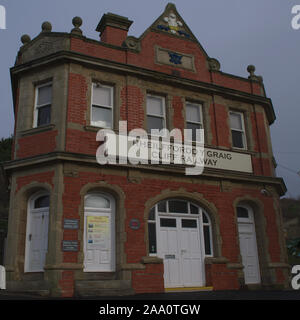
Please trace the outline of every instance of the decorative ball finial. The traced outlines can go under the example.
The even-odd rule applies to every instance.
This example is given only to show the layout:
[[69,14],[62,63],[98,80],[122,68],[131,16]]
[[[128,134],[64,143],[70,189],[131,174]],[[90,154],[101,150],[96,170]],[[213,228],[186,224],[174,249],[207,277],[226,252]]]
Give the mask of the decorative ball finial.
[[71,31],[71,33],[75,34],[82,35],[82,30],[80,29],[80,25],[81,26],[83,22],[81,18],[77,16],[72,19],[72,23],[74,27]]
[[81,18],[77,16],[72,19],[72,24],[73,24],[75,28],[79,28],[82,24],[83,22]]
[[258,82],[263,82],[263,80],[262,76],[258,76],[254,74],[256,73],[254,73],[256,69],[254,65],[250,65],[247,67],[247,71],[248,71],[250,75],[249,74],[248,79],[253,80],[260,81]]
[[256,69],[254,65],[249,65],[247,68],[247,70],[250,74],[250,76],[253,76]]
[[22,34],[21,41],[23,45],[24,45],[30,42],[31,40],[30,36],[26,34],[24,34],[23,36]]
[[52,30],[52,26],[50,22],[46,21],[47,22],[43,22],[42,27],[42,32],[51,32]]

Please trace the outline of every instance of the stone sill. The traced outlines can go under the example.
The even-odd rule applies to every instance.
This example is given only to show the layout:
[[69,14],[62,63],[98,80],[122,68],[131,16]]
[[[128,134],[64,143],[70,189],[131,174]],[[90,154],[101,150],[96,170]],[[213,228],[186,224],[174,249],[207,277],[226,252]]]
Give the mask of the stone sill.
[[53,124],[47,124],[49,125],[45,125],[29,129],[21,131],[21,135],[24,136],[32,135],[35,134],[39,133],[53,130],[55,127],[55,125]]

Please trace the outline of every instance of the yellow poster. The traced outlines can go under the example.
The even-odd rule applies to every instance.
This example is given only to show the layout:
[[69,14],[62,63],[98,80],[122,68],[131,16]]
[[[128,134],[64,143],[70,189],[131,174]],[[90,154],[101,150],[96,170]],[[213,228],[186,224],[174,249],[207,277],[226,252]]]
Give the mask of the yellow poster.
[[87,216],[87,241],[88,249],[96,248],[107,249],[108,249],[110,237],[109,218],[108,216]]

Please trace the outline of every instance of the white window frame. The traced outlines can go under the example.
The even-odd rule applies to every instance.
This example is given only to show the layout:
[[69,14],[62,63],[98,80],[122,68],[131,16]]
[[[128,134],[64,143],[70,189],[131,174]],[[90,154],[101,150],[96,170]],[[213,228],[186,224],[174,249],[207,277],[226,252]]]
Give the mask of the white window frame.
[[[232,128],[230,123],[231,135],[232,138],[232,130],[242,132],[242,136],[243,146],[242,148],[234,146],[233,143],[233,138],[232,141],[232,147],[238,149],[242,150],[246,150],[247,149],[247,145],[246,132],[245,128],[244,113],[242,112],[234,111],[230,110],[232,111],[229,111],[229,116],[230,118],[231,114],[237,114],[241,116],[242,129],[240,129]],[[229,117],[229,122],[231,122],[231,120]]]
[[[190,101],[186,101],[185,105],[185,109],[186,125],[186,129],[188,123],[199,125],[199,129],[204,129],[203,118],[203,107],[201,103],[195,103]],[[187,105],[191,105],[198,106],[199,110],[200,121],[195,121],[187,120]]]
[[[90,125],[92,126],[104,128],[109,129],[113,129],[114,127],[114,86],[110,85],[103,85],[96,82],[92,82],[91,102],[90,115]],[[94,104],[97,107],[101,108],[110,109],[111,111],[111,127],[104,127],[97,125],[97,121],[93,121],[93,108]],[[99,84],[101,87],[108,88],[110,89],[110,93],[111,105],[109,106],[105,105],[101,105],[93,103],[94,87],[97,87]]]
[[[155,204],[151,209],[148,214],[148,224],[155,224],[156,226],[155,230],[156,234],[156,253],[150,253],[149,248],[148,249],[148,256],[157,256],[158,246],[158,240],[157,236],[159,233],[159,217],[168,217],[172,218],[176,217],[197,219],[199,226],[198,226],[200,234],[200,238],[202,249],[203,254],[204,252],[204,257],[214,257],[213,237],[213,233],[212,222],[209,214],[200,206],[190,201],[177,198],[171,198],[162,200]],[[169,211],[169,201],[173,200],[180,201],[187,203],[188,213],[173,213]],[[210,254],[206,254],[205,249],[204,226],[209,226],[210,237],[209,242],[210,240]],[[161,201],[166,201],[166,211],[162,212],[158,211],[158,206]],[[198,208],[198,214],[192,214],[190,207],[192,205]],[[150,220],[149,217],[150,212],[154,207],[155,215],[154,220]],[[208,222],[203,222],[203,214],[207,217]],[[148,229],[148,242],[149,240],[149,227]]]
[[[52,94],[53,94],[53,84],[51,80],[51,82],[43,83],[45,84],[37,85],[35,88],[35,100],[34,109],[33,126],[34,128],[39,127],[37,123],[38,121],[38,114],[39,108],[49,105],[49,103],[37,106],[38,101],[38,97],[39,89],[43,87],[50,86],[51,86],[51,88]],[[51,112],[52,110],[52,100],[51,98],[50,104]],[[50,116],[51,118],[51,114],[50,112]],[[50,120],[49,125],[51,122]],[[44,124],[47,125],[49,124]]]
[[[151,94],[147,94],[146,101],[146,112],[147,122],[146,120],[147,125],[146,132],[147,130],[148,134],[151,134],[151,132],[148,132],[148,116],[150,116],[158,118],[163,119],[163,129],[167,128],[166,127],[166,106],[165,97],[163,96]],[[159,115],[148,113],[148,97],[158,98],[162,100],[163,114],[159,116]]]

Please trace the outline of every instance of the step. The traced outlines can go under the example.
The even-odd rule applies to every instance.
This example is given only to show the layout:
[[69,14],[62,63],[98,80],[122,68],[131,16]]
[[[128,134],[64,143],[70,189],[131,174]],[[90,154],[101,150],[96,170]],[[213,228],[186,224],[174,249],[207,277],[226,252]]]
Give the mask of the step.
[[91,280],[76,280],[75,283],[75,295],[79,297],[104,296],[112,296],[116,295],[117,296],[130,295],[134,294],[134,290],[131,287],[131,280],[97,280],[99,281]]
[[50,294],[49,285],[47,281],[43,280],[36,280],[34,281],[7,281],[6,285],[6,289],[8,292],[21,293],[26,293],[43,296],[46,296]]

